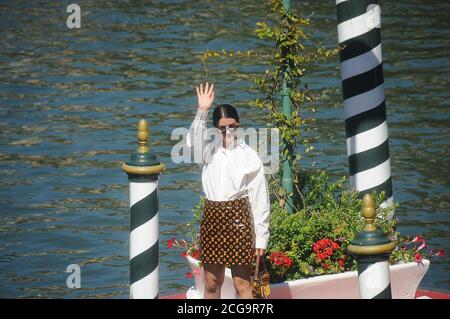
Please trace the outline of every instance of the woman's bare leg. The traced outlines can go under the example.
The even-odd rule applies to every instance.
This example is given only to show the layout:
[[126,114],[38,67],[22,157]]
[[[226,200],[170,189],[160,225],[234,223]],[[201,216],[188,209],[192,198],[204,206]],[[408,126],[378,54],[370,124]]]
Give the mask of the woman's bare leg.
[[232,274],[233,280],[233,284],[238,295],[238,298],[245,299],[253,299],[251,284],[251,265],[235,265],[231,267]]
[[219,264],[203,264],[204,270],[205,278],[204,283],[205,281],[204,293],[204,299],[221,299],[221,288],[224,280],[225,272],[225,265]]

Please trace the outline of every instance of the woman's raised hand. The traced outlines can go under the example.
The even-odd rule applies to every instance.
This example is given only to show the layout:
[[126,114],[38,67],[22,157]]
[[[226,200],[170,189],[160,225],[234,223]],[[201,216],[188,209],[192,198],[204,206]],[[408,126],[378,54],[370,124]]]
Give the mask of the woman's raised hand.
[[201,86],[196,86],[196,88],[198,99],[198,108],[202,111],[208,111],[210,108],[214,100],[214,84],[209,85],[208,81],[206,84],[204,88],[202,84],[199,85]]

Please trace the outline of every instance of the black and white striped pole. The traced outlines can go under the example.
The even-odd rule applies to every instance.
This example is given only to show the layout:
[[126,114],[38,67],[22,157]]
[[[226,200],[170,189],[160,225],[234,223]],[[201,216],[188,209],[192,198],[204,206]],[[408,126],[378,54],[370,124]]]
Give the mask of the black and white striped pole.
[[336,0],[338,39],[340,45],[345,46],[340,52],[341,74],[345,118],[347,150],[351,186],[362,194],[385,191],[385,196],[383,207],[393,204],[393,197],[386,112],[381,43],[380,7],[377,0],[360,0],[356,1]]
[[123,163],[122,169],[128,174],[130,195],[130,299],[153,299],[158,298],[159,290],[159,190],[158,186],[159,174],[166,169],[164,164],[160,163],[154,154],[150,154],[148,144],[149,132],[147,122],[142,118],[138,124],[138,131],[139,147],[136,151],[131,153],[129,161]]
[[389,255],[395,248],[398,243],[389,241],[384,235],[382,231],[377,229],[374,223],[376,212],[373,199],[368,193],[363,197],[363,216],[366,220],[366,225],[363,231],[358,234],[348,247],[349,253],[355,256],[357,263],[360,297],[363,299],[392,299],[390,280],[389,259]]

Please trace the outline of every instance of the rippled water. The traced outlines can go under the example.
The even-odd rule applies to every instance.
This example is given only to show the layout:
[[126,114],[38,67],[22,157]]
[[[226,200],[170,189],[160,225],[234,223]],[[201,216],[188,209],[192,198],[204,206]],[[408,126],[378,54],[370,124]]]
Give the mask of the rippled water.
[[[136,147],[135,127],[141,116],[149,120],[152,151],[167,165],[167,171],[161,177],[161,240],[182,236],[201,193],[200,171],[191,165],[176,165],[170,161],[170,150],[176,142],[169,139],[173,128],[189,126],[196,109],[195,84],[206,79],[200,56],[205,49],[263,50],[267,45],[257,39],[253,32],[256,21],[265,13],[260,1],[94,1],[80,0],[82,12],[81,30],[67,29],[65,22],[67,15],[64,1],[16,1],[0,2],[0,182],[0,297],[128,298],[129,264],[128,180],[119,166]],[[400,231],[413,235],[422,233],[435,248],[449,249],[449,126],[449,62],[450,36],[448,15],[450,5],[442,1],[410,1],[382,2],[382,29],[384,68],[394,194],[401,206],[396,213],[401,222]],[[303,163],[308,166],[312,160],[335,175],[348,174],[338,58],[314,67],[307,80],[311,88],[324,90],[316,117],[315,156]],[[240,112],[243,126],[264,125],[261,112],[256,112],[247,103],[254,95],[249,89],[250,83],[235,73],[234,69],[251,72],[264,70],[245,60],[240,64],[224,61],[210,66],[207,79],[216,83],[216,103],[234,103]],[[335,1],[294,1],[304,16],[311,16],[314,39],[330,48],[337,43]],[[161,295],[184,291],[194,283],[184,275],[188,270],[178,253],[161,244]],[[422,283],[423,288],[450,291],[448,257],[435,260]],[[66,288],[66,266],[73,263],[81,265],[82,289]]]

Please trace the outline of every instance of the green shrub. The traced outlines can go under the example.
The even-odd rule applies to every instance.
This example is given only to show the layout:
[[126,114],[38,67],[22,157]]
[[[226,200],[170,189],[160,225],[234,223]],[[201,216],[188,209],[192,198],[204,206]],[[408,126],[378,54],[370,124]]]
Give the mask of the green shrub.
[[[270,225],[270,239],[267,254],[268,258],[274,252],[282,252],[293,261],[293,266],[286,271],[284,278],[272,278],[276,280],[297,279],[317,275],[333,273],[350,270],[355,270],[355,262],[352,257],[346,253],[349,244],[364,227],[365,223],[361,216],[362,200],[358,198],[358,193],[345,190],[344,186],[345,178],[332,182],[325,171],[319,171],[306,177],[301,193],[303,193],[303,208],[295,213],[290,214],[280,206],[278,201],[273,201],[271,206]],[[386,233],[391,238],[396,236],[395,229],[397,220],[388,218],[392,213],[393,207],[382,210],[379,206],[384,200],[384,194],[372,194],[377,208],[376,225]],[[330,239],[340,246],[334,257],[342,259],[340,263],[330,258],[324,262],[318,262],[317,257],[313,250],[314,243],[326,238]]]

